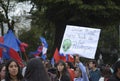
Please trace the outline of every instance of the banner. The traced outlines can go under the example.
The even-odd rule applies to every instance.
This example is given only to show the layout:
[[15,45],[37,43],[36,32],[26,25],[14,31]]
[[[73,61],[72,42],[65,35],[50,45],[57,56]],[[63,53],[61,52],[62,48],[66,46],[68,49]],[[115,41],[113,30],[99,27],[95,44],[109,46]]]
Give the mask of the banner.
[[66,28],[63,38],[62,43],[60,49],[60,54],[62,53],[66,55],[67,54],[72,54],[70,55],[78,54],[83,57],[88,58],[94,59],[96,51],[99,38],[100,32],[102,30],[98,29],[85,27],[75,26],[67,25]]

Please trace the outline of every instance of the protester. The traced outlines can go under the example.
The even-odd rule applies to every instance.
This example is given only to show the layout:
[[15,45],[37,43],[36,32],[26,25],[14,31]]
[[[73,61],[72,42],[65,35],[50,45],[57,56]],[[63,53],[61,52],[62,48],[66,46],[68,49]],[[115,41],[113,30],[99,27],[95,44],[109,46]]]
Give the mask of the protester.
[[113,74],[108,81],[120,81],[120,61],[117,61],[115,64],[113,70],[114,68],[114,73]]
[[57,71],[56,68],[52,67],[52,65],[49,60],[45,60],[47,61],[44,61],[44,64],[45,68],[48,73],[48,75],[51,81],[57,81],[57,74],[56,76]]
[[78,67],[76,67],[75,70],[75,76],[74,81],[83,81],[82,74],[82,72],[80,68]]
[[29,60],[27,64],[25,73],[23,81],[50,81],[46,70],[42,62],[39,58],[31,58],[33,59]]
[[74,81],[89,81],[87,73],[86,68],[82,63],[83,62],[80,62],[78,54],[75,58],[76,67],[75,72],[75,76]]
[[110,71],[110,67],[106,66],[101,66],[100,69],[101,73],[101,77],[100,77],[99,81],[108,81],[108,80],[112,74],[111,69]]
[[50,68],[48,71],[48,76],[49,74],[50,81],[57,81],[58,79],[57,78],[57,74],[56,76],[57,72],[55,68]]
[[71,81],[74,81],[75,75],[74,69],[75,69],[72,63],[70,62],[66,62],[66,66],[68,71],[69,72]]
[[1,64],[0,67],[0,81],[4,79],[5,77],[5,64]]
[[90,70],[89,75],[89,77],[90,81],[99,81],[99,80],[101,76],[100,70],[97,68],[97,64],[95,60],[91,60],[89,63]]
[[58,81],[70,81],[70,76],[68,71],[66,67],[66,65],[64,61],[60,60],[57,64],[57,66],[58,74],[57,72]]
[[86,68],[86,70],[88,78],[90,77],[89,73],[90,69],[89,66],[89,62],[88,60],[85,64]]
[[44,65],[46,70],[47,71],[52,68],[52,65],[49,60],[45,60],[47,61],[44,61]]
[[21,81],[23,78],[23,76],[22,76],[20,67],[17,62],[18,61],[16,61],[12,59],[8,60],[8,62],[6,64],[6,70],[5,79],[1,81]]

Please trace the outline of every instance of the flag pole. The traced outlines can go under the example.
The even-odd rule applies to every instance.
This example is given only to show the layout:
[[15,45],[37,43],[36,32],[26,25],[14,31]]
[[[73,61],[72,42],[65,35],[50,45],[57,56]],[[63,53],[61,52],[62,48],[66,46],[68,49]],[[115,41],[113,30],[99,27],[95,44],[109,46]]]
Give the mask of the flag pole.
[[23,53],[25,57],[26,61],[28,61],[28,57],[26,53],[24,51]]

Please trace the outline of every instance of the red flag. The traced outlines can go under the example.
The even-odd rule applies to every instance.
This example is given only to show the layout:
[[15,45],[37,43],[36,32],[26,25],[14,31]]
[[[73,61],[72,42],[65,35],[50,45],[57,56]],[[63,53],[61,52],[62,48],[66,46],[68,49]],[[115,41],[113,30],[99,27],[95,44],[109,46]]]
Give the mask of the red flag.
[[11,58],[16,59],[14,60],[18,61],[18,62],[22,68],[24,65],[22,62],[22,60],[19,55],[14,49],[10,48],[9,53]]
[[58,50],[58,49],[57,47],[54,53],[54,58],[56,63],[60,60],[60,56]]
[[23,42],[23,43],[20,44],[20,50],[23,52],[25,52],[25,48],[29,47],[28,46],[28,44]]
[[62,55],[60,55],[61,61],[62,59],[65,63],[66,61],[66,56]]
[[2,48],[0,48],[0,58],[2,58]]
[[16,60],[17,62],[18,60],[18,62],[22,67],[23,65],[22,60],[19,55],[14,49],[9,47],[5,45],[0,43],[0,57],[5,59],[9,59],[12,58]]
[[2,43],[4,43],[4,39],[2,35],[0,38],[0,43],[4,44]]
[[70,62],[74,62],[74,57],[72,55],[68,55],[68,61]]

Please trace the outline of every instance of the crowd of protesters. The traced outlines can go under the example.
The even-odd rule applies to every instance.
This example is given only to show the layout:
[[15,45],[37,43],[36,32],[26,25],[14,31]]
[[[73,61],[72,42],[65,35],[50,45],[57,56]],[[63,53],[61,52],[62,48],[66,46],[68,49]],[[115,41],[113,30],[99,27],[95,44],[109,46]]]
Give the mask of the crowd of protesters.
[[76,54],[74,63],[70,62],[65,62],[61,60],[54,64],[56,65],[52,66],[50,62],[51,61],[45,61],[40,58],[33,58],[28,61],[24,67],[20,67],[18,62],[15,60],[11,59],[7,61],[4,63],[0,64],[0,80],[3,81],[120,81],[120,61],[118,61],[111,66],[109,65],[102,65],[98,67],[97,62],[94,60],[90,60],[87,65],[83,62],[81,62],[81,60],[79,56],[77,55]]

